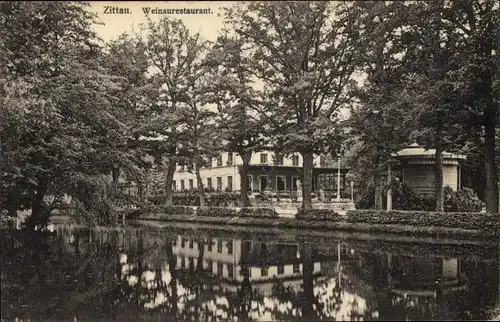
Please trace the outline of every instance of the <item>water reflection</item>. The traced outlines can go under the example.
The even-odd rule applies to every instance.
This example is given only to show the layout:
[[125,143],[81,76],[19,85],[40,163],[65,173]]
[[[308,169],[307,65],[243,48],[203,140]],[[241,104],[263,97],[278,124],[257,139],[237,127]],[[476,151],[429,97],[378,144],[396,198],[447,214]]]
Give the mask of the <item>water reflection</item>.
[[408,252],[408,245],[366,243],[354,240],[341,240],[319,243],[307,238],[265,239],[215,231],[202,234],[196,231],[128,228],[112,229],[92,229],[56,226],[53,231],[28,244],[10,233],[2,236],[2,319],[28,318],[66,320],[70,319],[138,320],[244,321],[251,320],[450,320],[487,319],[500,299],[498,248],[497,244],[458,246],[437,250],[438,245],[416,245]]

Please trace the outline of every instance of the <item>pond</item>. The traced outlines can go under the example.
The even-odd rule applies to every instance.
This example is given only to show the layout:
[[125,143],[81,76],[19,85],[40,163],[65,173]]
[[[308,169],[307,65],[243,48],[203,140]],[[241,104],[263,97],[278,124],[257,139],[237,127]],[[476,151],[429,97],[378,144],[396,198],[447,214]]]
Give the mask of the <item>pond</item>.
[[65,225],[59,225],[29,241],[19,238],[15,231],[2,231],[1,290],[1,320],[28,319],[54,320],[157,321],[234,321],[317,320],[479,320],[493,318],[499,308],[500,277],[498,241],[484,242],[433,241],[362,239],[355,237],[323,238],[287,232],[248,230],[231,231],[223,228],[196,225],[186,226],[172,224],[156,227],[138,225],[113,228],[89,228]]

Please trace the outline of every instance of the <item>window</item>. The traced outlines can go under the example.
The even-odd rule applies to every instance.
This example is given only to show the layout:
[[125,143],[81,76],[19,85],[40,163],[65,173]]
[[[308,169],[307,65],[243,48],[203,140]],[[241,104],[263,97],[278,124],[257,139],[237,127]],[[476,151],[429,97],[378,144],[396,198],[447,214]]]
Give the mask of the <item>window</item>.
[[193,271],[194,269],[194,265],[195,267],[194,262],[194,258],[189,258],[189,270]]
[[260,190],[261,191],[265,191],[268,186],[268,177],[266,176],[260,176],[259,178],[260,188],[259,186]]
[[299,273],[300,273],[300,268],[299,264],[293,264],[293,272],[294,274]]
[[185,267],[185,257],[182,257],[181,262],[181,268],[184,269]]
[[229,254],[233,254],[233,245],[232,240],[228,240],[230,241],[227,241],[228,253]]
[[265,153],[261,153],[260,156],[260,163],[262,164],[266,164],[268,161],[268,155]]
[[214,273],[213,272],[213,263],[210,259],[208,262],[207,268],[210,274]]
[[219,155],[217,158],[217,166],[222,166],[223,162],[222,161],[222,155]]
[[185,239],[181,237],[181,248],[184,248],[185,246]]
[[320,157],[320,167],[324,168],[327,167],[327,163],[325,157],[321,156]]
[[284,274],[284,265],[280,264],[279,266],[278,264],[277,271],[278,269],[278,274],[280,275]]
[[210,190],[212,187],[212,178],[207,178],[207,186]]
[[228,176],[227,179],[227,188],[231,190],[232,192],[233,186],[233,178],[232,176]]
[[298,177],[292,177],[292,191],[297,191],[297,183]]
[[286,190],[286,186],[285,177],[283,176],[277,176],[276,179],[276,186],[278,191],[281,191]]
[[223,274],[223,265],[222,263],[218,263],[217,266],[217,275],[222,276]]
[[295,166],[299,166],[299,156],[297,155],[293,155],[292,158],[292,165]]
[[185,180],[180,180],[180,186],[181,190],[185,190]]
[[218,253],[222,253],[222,245],[223,247],[222,243],[224,243],[220,240],[218,241],[217,242],[217,251]]
[[284,163],[284,157],[279,155],[274,157],[276,158],[276,162],[275,160],[276,164],[277,165],[283,165]]
[[194,188],[193,179],[189,179],[189,189],[193,189]]
[[268,267],[262,267],[261,270],[261,276],[268,276]]
[[253,185],[252,180],[253,182],[253,177],[252,175],[248,175],[248,190],[251,191],[253,190]]
[[172,245],[175,246],[177,245],[177,238],[175,239],[173,239]]
[[217,190],[220,190],[218,191],[222,190],[222,177],[217,177]]
[[232,165],[233,163],[233,153],[231,152],[228,153],[228,158],[227,165]]
[[189,240],[189,248],[192,249],[193,249],[194,245],[193,239],[191,237]]
[[175,192],[176,190],[176,180],[173,180],[172,183],[172,188]]
[[234,268],[232,264],[228,264],[228,276],[229,278],[233,278],[234,275],[233,274]]
[[211,253],[213,246],[213,242],[210,238],[208,241],[208,248],[207,246],[208,251],[210,251]]

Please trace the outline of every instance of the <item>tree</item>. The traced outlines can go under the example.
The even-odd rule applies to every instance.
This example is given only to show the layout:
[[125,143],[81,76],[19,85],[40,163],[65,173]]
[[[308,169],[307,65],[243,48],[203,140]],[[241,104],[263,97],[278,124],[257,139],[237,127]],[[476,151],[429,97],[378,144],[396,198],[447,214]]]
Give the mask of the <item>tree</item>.
[[[156,151],[161,149],[156,142],[140,140],[142,136],[150,134],[143,130],[143,124],[147,122],[155,107],[155,100],[158,96],[158,89],[153,87],[147,75],[149,64],[144,48],[144,43],[132,35],[125,33],[107,43],[105,49],[104,64],[112,75],[118,76],[119,82],[119,87],[114,95],[118,100],[116,104],[124,114],[123,121],[126,125],[127,132],[123,132],[116,140],[121,141],[117,148],[122,149],[133,155],[134,159],[132,164],[123,164],[126,160],[120,160],[111,167],[115,197],[116,197],[116,188],[120,174],[120,169],[127,171],[128,176],[133,178],[140,182],[140,172],[138,166],[147,166],[147,161],[142,157],[146,151],[155,156],[162,154]],[[160,165],[162,160],[156,160]]]
[[[102,178],[105,169],[118,160],[130,158],[127,154],[115,148],[110,142],[121,135],[124,126],[120,119],[121,111],[113,108],[113,103],[117,101],[111,94],[117,87],[116,81],[101,64],[101,49],[91,28],[94,16],[85,10],[85,5],[76,3],[57,3],[5,2],[0,5],[0,37],[2,44],[0,54],[3,94],[1,98],[2,114],[0,128],[2,156],[2,188],[10,200],[25,201],[23,205],[12,201],[10,206],[31,208],[32,212],[26,226],[29,230],[44,226],[53,210],[61,203],[63,195],[67,194],[81,200],[93,196],[78,193],[82,185],[105,192],[106,186]],[[100,216],[110,216],[110,207],[99,207]]]
[[[394,34],[388,48],[398,48],[404,61],[401,72],[402,79],[406,79],[401,97],[409,104],[407,118],[415,123],[412,134],[426,146],[436,148],[436,170],[437,208],[442,209],[442,185],[441,153],[444,148],[454,152],[464,146],[465,138],[470,138],[472,142],[484,142],[486,182],[486,197],[489,211],[495,211],[496,196],[495,138],[495,125],[497,114],[497,99],[492,90],[495,79],[495,53],[494,49],[496,38],[491,36],[498,32],[498,5],[492,1],[471,1],[410,2],[406,3],[391,2],[375,3],[358,2],[353,6],[361,10],[354,13],[359,17],[372,17],[371,24],[379,24],[378,28],[366,29],[365,38],[383,42],[387,29],[395,28],[398,32]],[[363,20],[368,26],[371,20]]]
[[[181,21],[166,18],[156,23],[149,21],[142,31],[148,33],[144,36],[145,46],[145,52],[154,71],[152,81],[160,92],[154,112],[149,118],[153,120],[143,128],[150,133],[149,137],[162,141],[164,145],[164,155],[168,161],[168,167],[166,177],[166,190],[167,204],[172,205],[172,190],[173,176],[179,160],[182,155],[183,144],[182,140],[188,138],[186,135],[179,133],[180,119],[187,116],[178,114],[186,106],[193,107],[194,101],[190,96],[198,80],[203,74],[199,64],[207,48],[207,43],[200,37],[199,33],[192,35]],[[199,117],[195,112],[192,116]],[[191,142],[183,141],[189,144]]]
[[357,2],[349,13],[353,24],[360,30],[360,44],[355,58],[360,74],[364,76],[359,86],[355,89],[354,94],[356,101],[352,108],[350,118],[348,122],[350,126],[351,144],[357,152],[351,162],[355,163],[358,171],[367,172],[368,177],[373,179],[368,182],[367,186],[374,185],[375,197],[375,209],[382,209],[383,175],[388,168],[388,162],[392,153],[400,149],[408,141],[409,129],[405,114],[408,104],[401,95],[401,82],[404,75],[404,65],[407,60],[404,48],[398,38],[401,33],[402,26],[398,19],[402,19],[405,6],[402,2],[389,3],[379,2]]
[[248,179],[249,165],[253,153],[259,150],[265,141],[263,135],[264,122],[260,114],[256,113],[253,108],[258,104],[258,92],[255,88],[250,71],[251,67],[251,62],[249,58],[244,56],[244,43],[241,38],[230,36],[226,29],[219,37],[214,47],[207,57],[206,62],[213,72],[213,76],[209,81],[210,86],[206,90],[207,102],[217,105],[217,128],[225,144],[225,150],[230,153],[236,152],[241,156],[243,164],[239,170],[241,186],[240,191],[240,207],[249,207],[248,193],[249,183]]
[[263,94],[272,104],[261,104],[260,113],[270,119],[275,128],[274,137],[284,139],[288,151],[300,152],[303,157],[303,208],[311,208],[313,155],[333,148],[339,128],[334,120],[341,106],[349,101],[345,89],[349,85],[354,68],[352,58],[355,48],[356,33],[345,20],[344,3],[314,2],[253,2],[246,4],[238,4],[226,10],[226,21],[234,28],[235,32],[246,44],[253,63],[249,72],[263,84]]

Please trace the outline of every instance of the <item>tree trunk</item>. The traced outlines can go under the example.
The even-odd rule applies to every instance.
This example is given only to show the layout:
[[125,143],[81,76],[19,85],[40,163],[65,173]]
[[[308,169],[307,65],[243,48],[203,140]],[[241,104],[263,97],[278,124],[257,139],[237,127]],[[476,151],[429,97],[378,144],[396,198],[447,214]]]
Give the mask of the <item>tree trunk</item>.
[[251,161],[252,152],[244,151],[245,152],[240,152],[240,157],[241,155],[243,163],[242,165],[239,169],[241,186],[240,189],[240,207],[244,208],[249,206],[249,197],[248,199],[249,186],[248,188],[249,182],[248,178],[250,159]]
[[383,193],[381,185],[381,176],[378,172],[377,169],[374,176],[374,179],[375,195],[374,198],[374,206],[376,210],[383,210]]
[[203,269],[204,250],[205,242],[204,238],[199,238],[198,240],[197,238],[198,247],[199,251],[198,256],[196,271],[199,273],[197,274],[202,274]]
[[314,320],[317,318],[314,311],[314,293],[313,278],[314,266],[312,250],[312,246],[306,242],[301,244],[302,249],[303,271],[303,288],[304,292],[303,305],[303,317],[307,319]]
[[26,227],[27,231],[34,231],[37,225],[44,226],[49,216],[44,212],[48,211],[45,206],[44,198],[45,198],[48,188],[48,180],[42,178],[38,180],[38,185],[36,189],[36,193],[33,199],[31,204],[32,210],[31,216],[27,219],[25,227]]
[[303,191],[302,189],[303,197],[303,203],[302,205],[303,209],[312,209],[312,195],[311,197],[312,189],[313,163],[313,152],[307,152],[302,154],[303,160]]
[[120,172],[120,168],[117,166],[113,165],[112,170],[112,187],[113,199],[116,199],[118,196],[118,188]]
[[197,181],[197,186],[200,203],[200,207],[202,207],[206,205],[206,198],[204,190],[204,186],[202,180],[201,174],[200,173],[200,169],[201,165],[199,164],[201,163],[198,159],[199,159],[198,157],[195,166],[197,168],[195,169]]
[[172,206],[173,204],[173,179],[177,164],[176,160],[173,158],[169,158],[167,170],[165,188],[166,202],[166,206]]
[[387,193],[386,210],[388,211],[392,211],[392,177],[391,160],[388,160],[387,177],[387,187],[388,185]]
[[490,102],[491,106],[484,107],[485,137],[485,149],[484,153],[485,157],[485,172],[486,182],[485,193],[486,211],[490,213],[499,213],[498,198],[499,198],[498,177],[496,165],[496,153],[495,148],[496,128],[495,130],[496,122],[497,112],[493,102]]
[[442,146],[440,138],[437,138],[435,147],[436,151],[435,156],[435,166],[434,170],[435,172],[435,178],[436,200],[436,212],[444,212],[444,196],[443,173],[443,163],[442,150]]

